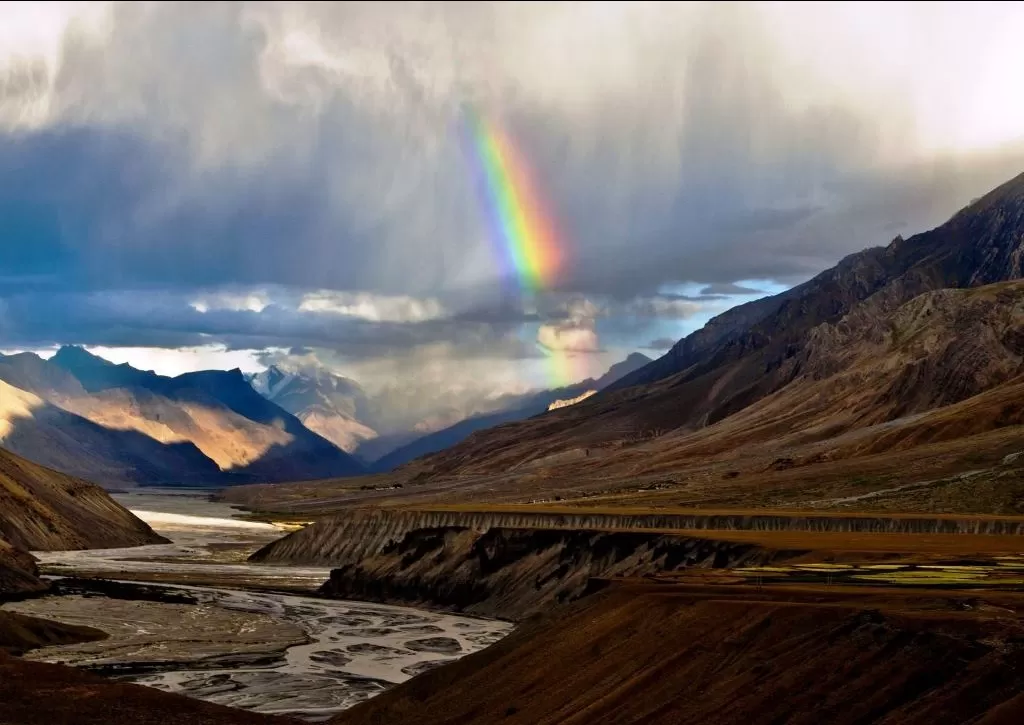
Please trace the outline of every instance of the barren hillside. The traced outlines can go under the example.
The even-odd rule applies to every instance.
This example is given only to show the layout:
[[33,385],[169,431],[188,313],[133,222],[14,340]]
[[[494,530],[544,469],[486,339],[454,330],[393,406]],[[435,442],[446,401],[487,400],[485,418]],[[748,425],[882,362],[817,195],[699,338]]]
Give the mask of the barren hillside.
[[[969,206],[937,229],[855,254],[796,289],[729,311],[681,342],[663,358],[626,377],[610,389],[576,405],[532,419],[479,432],[464,443],[410,464],[428,475],[499,472],[557,453],[620,444],[673,431],[686,432],[713,426],[809,374],[823,376],[853,357],[870,354],[869,346],[885,332],[878,323],[921,294],[949,288],[975,287],[1021,277],[1024,272],[1024,178],[1023,174]],[[950,349],[930,363],[947,369],[909,369],[900,373],[879,366],[879,374],[892,374],[889,393],[891,414],[948,403],[984,389],[984,375],[996,375],[993,383],[1005,378],[1002,371],[986,368],[964,387],[950,384],[957,367],[971,364],[954,349],[960,342],[999,344],[1003,349],[991,365],[1007,365],[1020,350],[1012,320],[1001,321],[993,311],[981,325],[994,324],[1006,338],[967,342],[967,312],[957,312],[958,300],[938,297],[889,319],[888,324],[910,336],[928,322],[925,307],[940,308],[936,314],[952,317],[949,324],[932,324],[932,334]],[[907,339],[900,344],[919,346],[905,352],[912,356],[924,342]],[[914,383],[905,401],[901,397],[907,383]],[[837,352],[845,343],[856,341],[853,349]],[[923,315],[911,330],[911,320],[919,311]]]

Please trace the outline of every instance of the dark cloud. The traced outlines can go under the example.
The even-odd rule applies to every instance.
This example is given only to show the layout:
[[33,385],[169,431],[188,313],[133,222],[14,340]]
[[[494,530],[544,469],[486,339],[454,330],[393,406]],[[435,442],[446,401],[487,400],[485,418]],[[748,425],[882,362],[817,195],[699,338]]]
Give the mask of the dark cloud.
[[329,312],[305,311],[271,304],[259,311],[243,309],[212,309],[201,313],[175,293],[150,290],[142,292],[56,294],[41,298],[34,295],[18,295],[5,298],[0,309],[0,331],[8,347],[43,347],[54,344],[176,348],[218,344],[230,349],[293,348],[324,348],[342,350],[347,358],[364,359],[406,353],[418,347],[443,343],[457,347],[466,357],[493,356],[514,359],[540,356],[533,346],[514,336],[516,325],[445,318],[411,322],[381,321],[348,317]]
[[512,305],[504,305],[495,307],[481,306],[458,312],[452,316],[453,320],[471,323],[480,323],[504,325],[537,322],[543,319],[538,313],[526,312],[520,307]]
[[[0,328],[6,345],[65,343],[170,347],[220,343],[232,348],[331,348],[363,360],[443,344],[457,357],[499,353],[520,359],[538,354],[524,330],[538,327],[571,347],[602,349],[599,331],[650,338],[652,319],[692,319],[738,295],[755,294],[736,280],[802,281],[851,252],[934,225],[974,197],[1024,169],[1024,146],[941,155],[914,139],[919,120],[909,94],[878,95],[864,82],[863,47],[848,51],[857,76],[822,79],[789,63],[789,47],[761,12],[739,5],[629,5],[600,11],[586,5],[424,4],[116,4],[101,30],[72,29],[62,36],[59,67],[37,58],[4,61],[0,99]],[[506,131],[551,218],[562,271],[536,295],[527,295],[474,185],[473,144],[459,135],[466,103]],[[390,320],[299,310],[304,294],[324,290],[377,297],[401,295],[445,313]],[[268,307],[195,311],[187,302],[203,294],[244,294],[269,288]],[[696,296],[658,294],[675,282],[702,285]]]
[[712,297],[720,299],[725,296],[730,295],[744,295],[765,294],[764,291],[740,285],[734,282],[722,282],[704,286],[699,293],[702,298]]
[[[785,103],[774,67],[776,52],[753,14],[737,9],[661,10],[664,28],[617,36],[619,52],[641,52],[649,84],[603,85],[519,56],[531,85],[497,67],[486,82],[472,70],[488,71],[487,45],[504,52],[511,27],[503,9],[484,5],[471,14],[447,5],[393,12],[382,6],[308,6],[304,18],[318,27],[324,51],[366,65],[341,75],[324,65],[286,63],[277,58],[284,26],[302,20],[286,6],[239,4],[187,8],[175,4],[115,7],[110,33],[98,44],[70,34],[55,86],[56,121],[39,129],[0,136],[0,261],[7,277],[57,278],[79,287],[270,284],[389,293],[452,295],[468,284],[487,297],[479,283],[503,271],[486,240],[488,229],[455,132],[461,102],[470,97],[502,119],[537,177],[539,190],[558,222],[566,263],[559,287],[584,294],[647,294],[664,282],[726,283],[741,278],[792,280],[806,277],[858,248],[887,242],[883,233],[898,219],[912,226],[935,219],[1016,170],[1020,156],[981,173],[968,158],[944,167],[873,169],[880,153],[877,113],[826,97],[804,111]],[[544,84],[576,86],[589,105],[583,116],[538,99]],[[692,40],[684,63],[676,55],[680,36]],[[557,22],[540,9],[520,22]],[[494,280],[494,294],[512,280]],[[455,40],[464,56],[449,57]]]
[[678,341],[670,338],[659,338],[649,342],[644,348],[645,349],[660,351],[665,351],[671,348]]

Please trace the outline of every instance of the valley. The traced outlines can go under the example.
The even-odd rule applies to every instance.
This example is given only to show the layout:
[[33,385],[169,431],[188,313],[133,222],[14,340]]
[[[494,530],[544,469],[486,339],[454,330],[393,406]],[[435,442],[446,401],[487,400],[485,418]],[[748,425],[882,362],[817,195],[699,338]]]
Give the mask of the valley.
[[265,714],[289,715],[316,722],[442,663],[484,647],[502,637],[511,627],[501,622],[361,602],[333,601],[309,596],[331,575],[328,568],[253,565],[245,562],[247,554],[282,534],[276,526],[239,520],[235,509],[208,501],[206,494],[177,491],[119,494],[115,498],[147,520],[169,543],[127,548],[36,553],[43,577],[56,577],[51,595],[3,605],[0,612],[35,617],[75,627],[89,627],[108,635],[96,641],[39,648],[25,655],[29,661],[60,663],[167,691]]

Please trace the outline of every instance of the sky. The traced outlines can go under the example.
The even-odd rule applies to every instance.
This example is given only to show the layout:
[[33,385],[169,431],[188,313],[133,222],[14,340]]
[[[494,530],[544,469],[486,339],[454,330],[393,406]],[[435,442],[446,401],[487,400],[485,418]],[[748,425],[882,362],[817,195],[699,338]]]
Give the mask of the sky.
[[[632,350],[655,356],[726,308],[804,281],[850,253],[933,227],[977,196],[1024,170],[1024,94],[1017,92],[1024,57],[1024,5],[1007,3],[709,4],[615,3],[0,3],[0,349],[51,350],[62,344],[82,344],[114,360],[169,374],[210,367],[259,369],[270,363],[322,365],[376,389],[444,404],[597,376]],[[506,261],[462,135],[467,109],[505,132],[551,222],[560,265],[534,294],[522,295],[522,279]]]

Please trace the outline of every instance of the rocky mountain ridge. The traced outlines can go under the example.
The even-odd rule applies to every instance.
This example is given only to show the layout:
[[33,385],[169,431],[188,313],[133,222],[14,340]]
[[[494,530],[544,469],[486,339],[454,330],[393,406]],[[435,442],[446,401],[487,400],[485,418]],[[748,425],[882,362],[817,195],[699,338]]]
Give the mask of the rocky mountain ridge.
[[80,348],[64,347],[49,361],[30,353],[0,357],[0,385],[8,386],[6,398],[31,402],[6,413],[2,443],[15,452],[68,473],[109,484],[141,483],[221,485],[257,481],[305,480],[363,472],[362,464],[307,428],[296,417],[256,393],[239,371],[204,371],[171,378],[106,361]]
[[305,369],[289,372],[271,365],[266,371],[246,377],[254,389],[264,397],[299,418],[305,426],[349,453],[356,453],[362,443],[378,438],[367,395],[355,381],[331,374],[322,369]]

